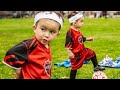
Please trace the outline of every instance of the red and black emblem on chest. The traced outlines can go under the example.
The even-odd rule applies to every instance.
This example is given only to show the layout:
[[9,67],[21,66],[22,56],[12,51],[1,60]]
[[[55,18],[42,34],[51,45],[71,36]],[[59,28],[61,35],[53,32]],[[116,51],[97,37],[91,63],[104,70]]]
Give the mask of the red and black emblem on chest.
[[83,39],[82,36],[80,36],[78,37],[78,41],[81,45],[83,43]]
[[51,75],[51,61],[50,60],[46,60],[44,65],[45,67],[46,74],[49,76]]

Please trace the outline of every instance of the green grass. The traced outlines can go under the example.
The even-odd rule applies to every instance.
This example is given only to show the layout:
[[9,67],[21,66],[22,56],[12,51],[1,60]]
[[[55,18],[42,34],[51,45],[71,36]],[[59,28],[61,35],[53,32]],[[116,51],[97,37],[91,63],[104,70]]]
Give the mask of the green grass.
[[[84,25],[81,29],[81,30],[83,33],[83,35],[87,37],[94,36],[95,38],[94,42],[85,42],[85,46],[94,50],[96,53],[98,61],[99,63],[108,53],[108,56],[113,58],[115,61],[117,57],[120,57],[120,18],[109,18],[105,19],[97,18],[96,19],[92,18],[85,18]],[[33,18],[27,18],[25,19],[0,19],[0,79],[13,79],[14,75],[15,72],[9,67],[3,64],[2,61],[7,50],[16,44],[20,42],[25,39],[31,38],[34,34],[33,30],[32,29],[33,22]],[[62,79],[62,77],[66,77],[66,79],[69,79],[70,68],[60,67],[55,66],[54,63],[61,62],[62,62],[67,59],[68,59],[68,55],[66,50],[64,48],[65,39],[66,33],[68,29],[70,26],[66,18],[65,21],[65,22],[60,34],[51,44],[51,48],[53,56],[52,61],[52,79]],[[77,74],[76,79],[91,79],[93,72],[94,74],[93,69],[92,63],[91,60],[89,64],[84,64],[82,68],[78,70]],[[108,79],[120,79],[120,69],[110,68],[106,68],[106,70],[104,71],[108,77]]]

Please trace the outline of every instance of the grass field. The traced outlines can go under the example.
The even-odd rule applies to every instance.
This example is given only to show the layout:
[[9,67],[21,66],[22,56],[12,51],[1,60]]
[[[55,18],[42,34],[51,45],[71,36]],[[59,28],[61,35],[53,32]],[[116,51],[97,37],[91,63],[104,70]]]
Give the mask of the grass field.
[[[117,57],[120,57],[120,18],[109,18],[105,19],[99,18],[93,19],[95,18],[85,18],[84,25],[81,29],[81,30],[83,33],[83,35],[87,37],[94,36],[95,38],[94,42],[85,42],[85,46],[94,50],[96,53],[98,61],[99,62],[107,55],[115,60],[116,60]],[[33,30],[32,29],[33,22],[33,18],[26,18],[24,19],[0,19],[0,79],[13,79],[14,74],[15,72],[9,67],[3,64],[2,61],[7,50],[16,44],[20,42],[25,39],[31,38],[34,34]],[[64,47],[66,32],[70,26],[66,18],[65,21],[65,22],[60,34],[51,44],[51,50],[53,54],[52,63],[52,79],[61,79],[64,77],[66,77],[66,79],[69,79],[70,68],[60,67],[55,66],[54,63],[61,62],[62,62],[67,59],[68,59],[68,55],[66,49],[65,51]],[[92,79],[93,69],[92,63],[91,60],[89,64],[84,64],[82,68],[78,70],[77,74],[76,79]],[[120,69],[110,68],[106,68],[105,72],[109,80],[110,79],[120,79]]]

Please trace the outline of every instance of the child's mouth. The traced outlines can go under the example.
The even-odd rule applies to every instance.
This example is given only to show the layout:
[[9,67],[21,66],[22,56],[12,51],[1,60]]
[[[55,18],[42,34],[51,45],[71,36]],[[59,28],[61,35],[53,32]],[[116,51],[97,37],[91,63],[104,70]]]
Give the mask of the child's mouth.
[[43,42],[46,43],[49,41],[45,39],[44,40],[43,38]]

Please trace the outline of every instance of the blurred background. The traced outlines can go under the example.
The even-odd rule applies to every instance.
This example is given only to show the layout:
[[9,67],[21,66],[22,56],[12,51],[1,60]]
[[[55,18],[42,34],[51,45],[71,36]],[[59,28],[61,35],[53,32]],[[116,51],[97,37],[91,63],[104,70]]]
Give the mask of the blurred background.
[[[80,12],[87,18],[98,18],[102,17],[109,18],[119,18],[120,16],[120,11],[77,11]],[[39,12],[40,11],[0,11],[0,19],[5,18],[23,18],[34,17],[35,14]],[[59,12],[62,14],[63,14],[64,18],[65,17],[71,12],[73,11],[56,11]]]

